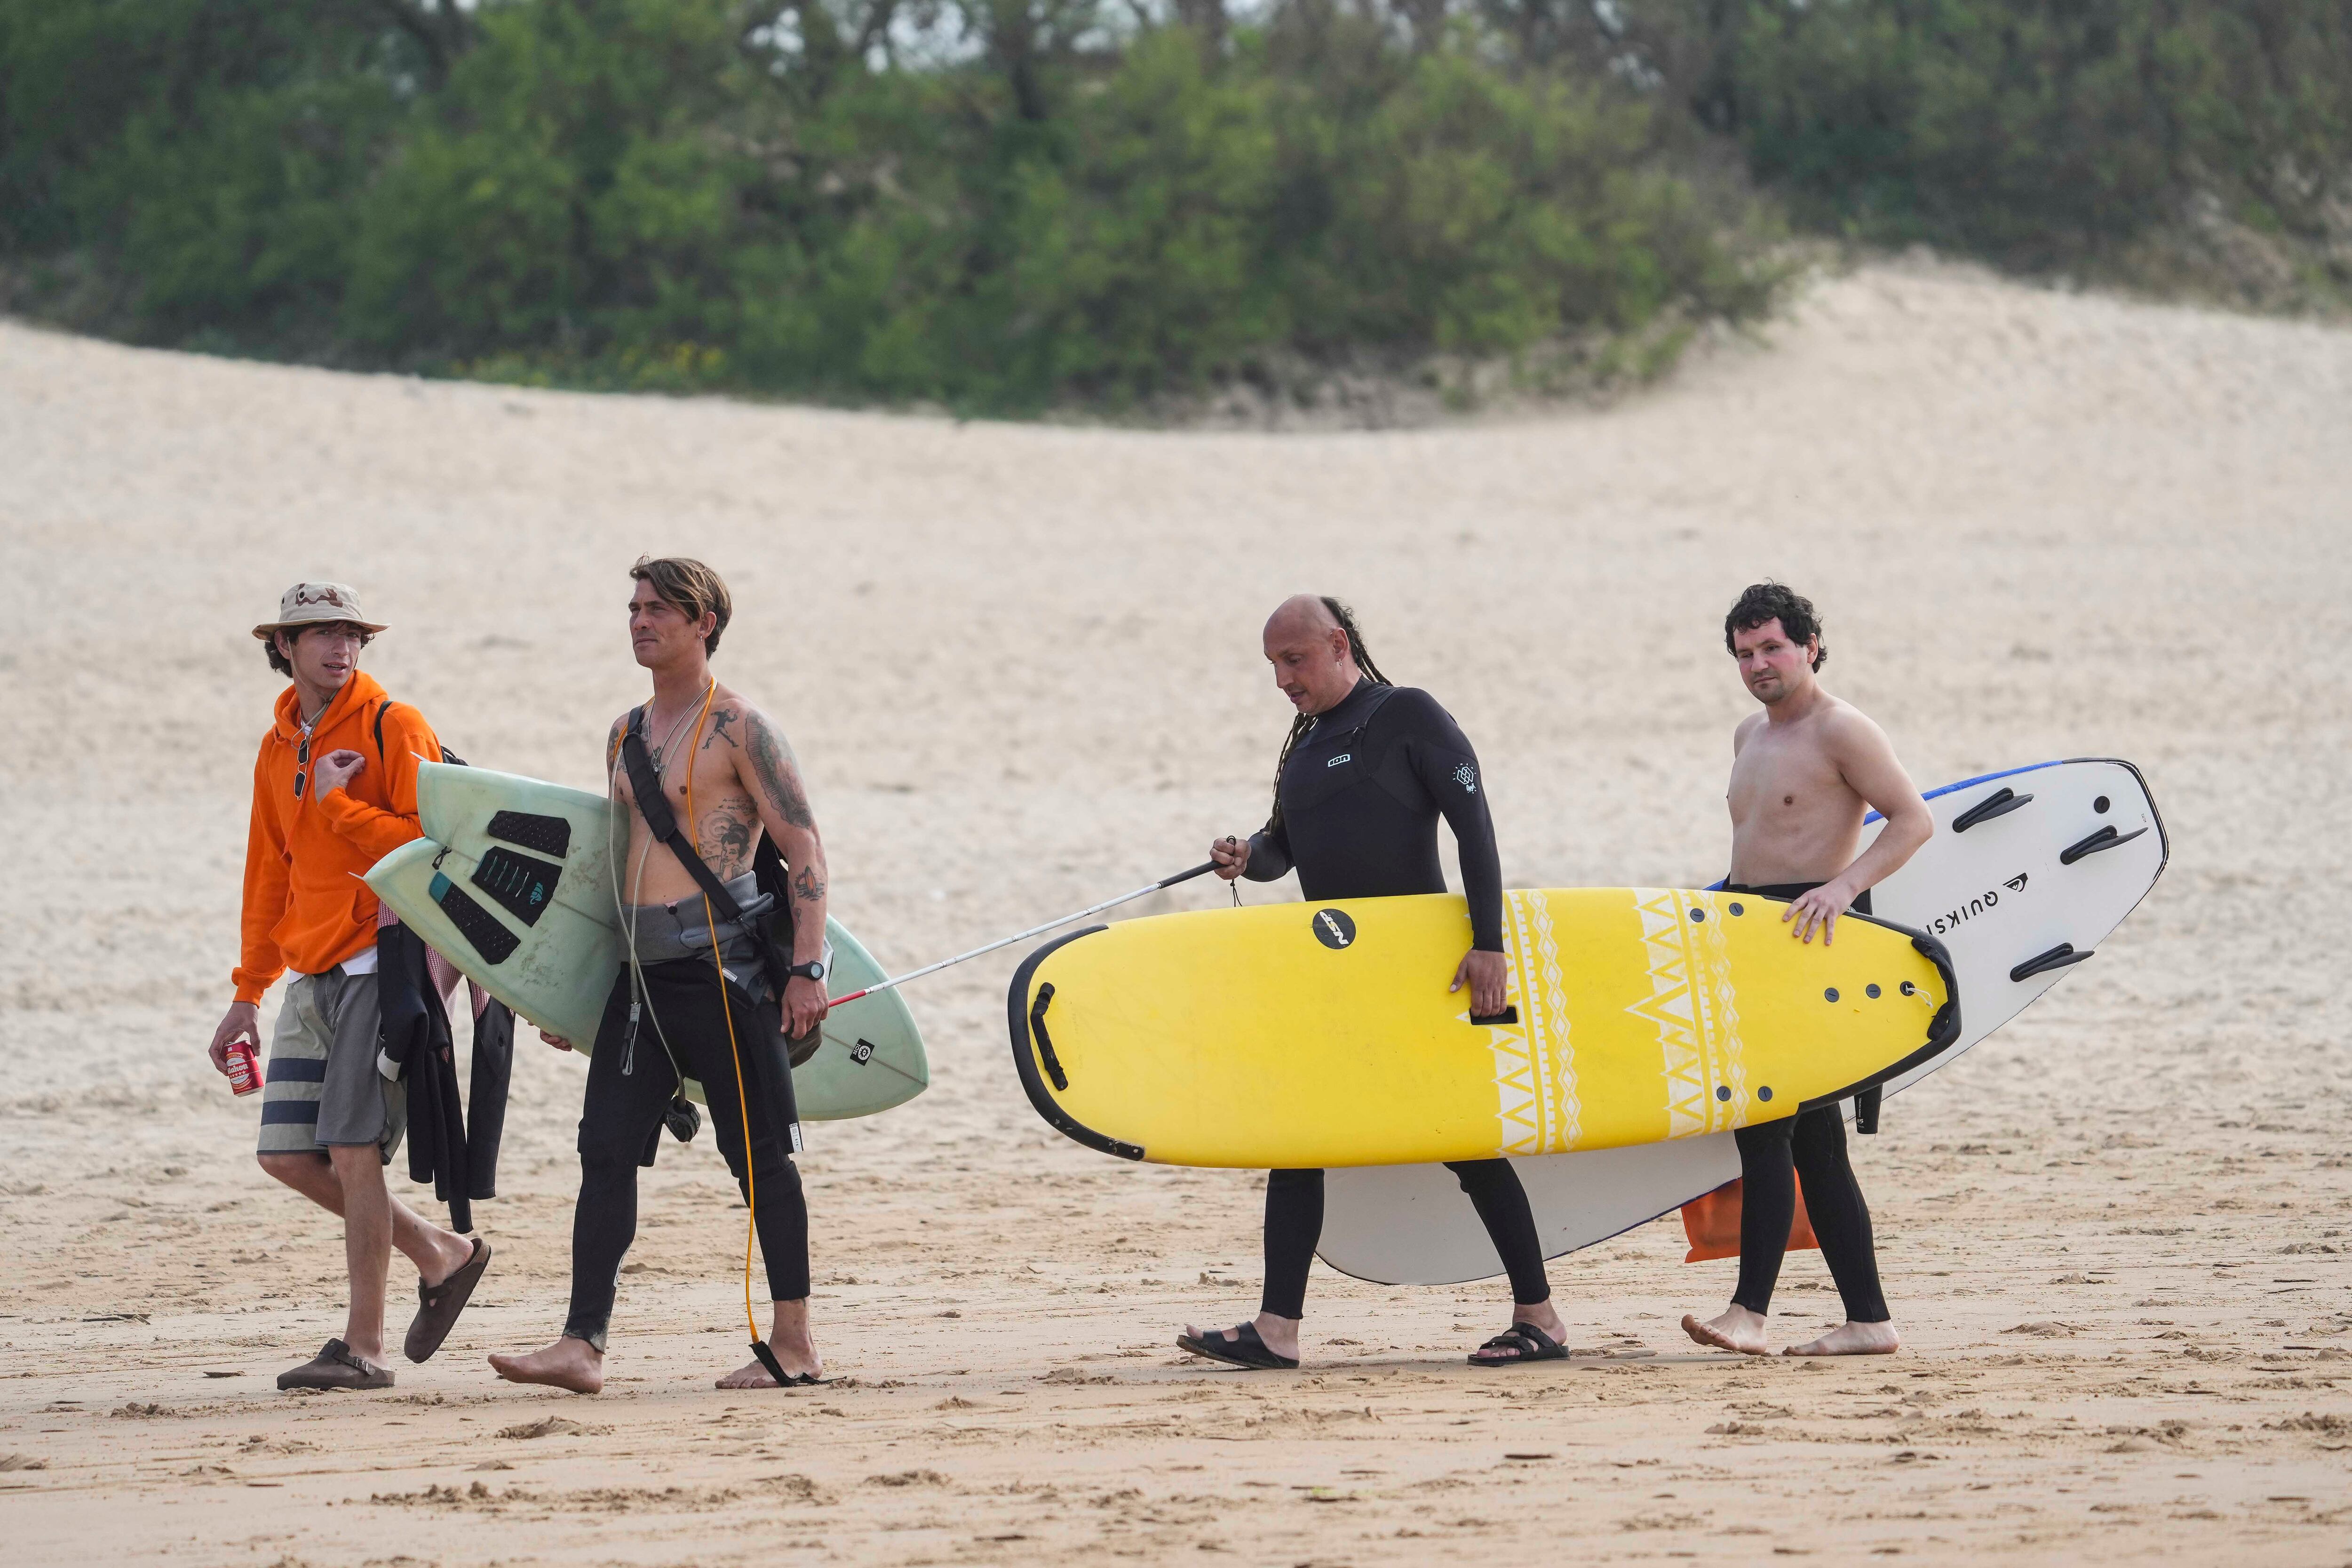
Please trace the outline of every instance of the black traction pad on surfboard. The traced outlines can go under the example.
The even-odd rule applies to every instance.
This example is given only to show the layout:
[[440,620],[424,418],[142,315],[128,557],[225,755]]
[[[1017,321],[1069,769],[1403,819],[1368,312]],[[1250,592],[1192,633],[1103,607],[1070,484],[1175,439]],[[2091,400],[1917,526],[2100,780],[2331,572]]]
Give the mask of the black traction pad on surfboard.
[[560,816],[500,809],[492,817],[487,828],[488,836],[562,859],[567,855],[572,825]]
[[520,941],[475,900],[444,877],[436,877],[433,895],[437,904],[463,936],[493,964],[502,963],[520,947]]
[[534,926],[550,903],[562,870],[560,866],[494,846],[482,858],[469,880],[526,925]]

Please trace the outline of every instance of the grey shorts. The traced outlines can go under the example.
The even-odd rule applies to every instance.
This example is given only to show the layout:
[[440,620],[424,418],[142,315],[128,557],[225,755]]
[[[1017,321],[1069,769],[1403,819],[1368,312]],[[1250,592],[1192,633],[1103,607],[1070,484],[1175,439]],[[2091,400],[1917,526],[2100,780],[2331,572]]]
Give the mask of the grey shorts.
[[376,974],[347,975],[339,968],[319,975],[296,975],[289,980],[268,1052],[257,1150],[263,1153],[322,1152],[327,1146],[377,1144],[387,1164],[405,1131],[405,1088],[383,1077],[377,1067],[379,1023]]

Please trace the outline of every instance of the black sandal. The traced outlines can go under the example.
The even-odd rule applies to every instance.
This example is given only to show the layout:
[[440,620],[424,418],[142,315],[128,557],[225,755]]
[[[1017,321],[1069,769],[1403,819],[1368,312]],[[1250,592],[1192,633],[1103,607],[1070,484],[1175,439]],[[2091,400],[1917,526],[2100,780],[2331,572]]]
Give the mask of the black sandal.
[[1517,1352],[1507,1356],[1482,1356],[1474,1352],[1467,1358],[1470,1365],[1495,1366],[1567,1358],[1569,1353],[1565,1346],[1531,1324],[1514,1322],[1507,1331],[1486,1342],[1479,1349],[1483,1351],[1507,1350]]
[[1280,1356],[1266,1347],[1253,1322],[1237,1324],[1234,1339],[1229,1340],[1215,1331],[1204,1336],[1179,1335],[1178,1346],[1194,1354],[1243,1368],[1254,1370],[1296,1370],[1300,1363],[1297,1359]]

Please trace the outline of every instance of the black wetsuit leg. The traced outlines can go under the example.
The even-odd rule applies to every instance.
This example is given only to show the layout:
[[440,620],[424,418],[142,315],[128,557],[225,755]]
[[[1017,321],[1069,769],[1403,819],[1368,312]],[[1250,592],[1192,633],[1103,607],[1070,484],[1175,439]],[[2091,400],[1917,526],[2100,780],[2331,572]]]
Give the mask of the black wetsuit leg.
[[[629,1038],[630,979],[625,971],[609,998],[592,1060],[578,1141],[583,1176],[574,1218],[572,1296],[564,1332],[603,1349],[617,1289],[617,1275],[636,1227],[636,1168],[651,1163],[677,1079],[662,1039],[707,1090],[715,1141],[747,1197],[742,1115],[719,977],[706,964],[686,961],[644,967],[645,1008],[633,1046]],[[751,1107],[751,1173],[757,1182],[756,1224],[772,1300],[798,1300],[810,1294],[806,1207],[797,1172],[756,1094]],[[774,1033],[780,1021],[773,1003],[755,1005],[730,985],[724,994],[740,1043],[753,1040],[755,1029]],[[746,1059],[747,1087],[754,1070]]]
[[1521,1182],[1507,1159],[1446,1163],[1476,1210],[1508,1273],[1516,1304],[1528,1307],[1548,1300],[1550,1294],[1538,1230]]
[[1839,1290],[1848,1321],[1873,1324],[1890,1321],[1876,1267],[1873,1231],[1868,1209],[1848,1160],[1846,1133],[1842,1117],[1834,1105],[1800,1114],[1795,1120],[1791,1146],[1795,1170],[1806,1195],[1808,1214],[1826,1262]]
[[[1260,1309],[1272,1316],[1303,1319],[1306,1288],[1324,1215],[1324,1172],[1314,1170],[1270,1170],[1266,1191],[1265,1238],[1265,1284]],[[1516,1303],[1530,1306],[1547,1300],[1550,1295],[1536,1225],[1521,1183],[1507,1159],[1447,1163],[1477,1211],[1508,1272]]]
[[572,1297],[563,1334],[604,1349],[621,1267],[634,1237],[636,1222],[636,1168],[648,1156],[674,1088],[674,1073],[649,1028],[633,1042],[629,1039],[630,981],[625,969],[609,996],[593,1049],[578,1140],[583,1173],[573,1225]]
[[1260,1310],[1273,1316],[1295,1320],[1303,1318],[1306,1287],[1324,1217],[1324,1173],[1320,1168],[1269,1170],[1265,1199],[1265,1277]]
[[[1874,1237],[1868,1209],[1850,1163],[1843,1120],[1835,1104],[1800,1113],[1797,1117],[1736,1130],[1735,1138],[1742,1159],[1741,1265],[1733,1303],[1763,1316],[1768,1311],[1794,1218],[1798,1177],[1801,1176],[1809,1220],[1840,1292],[1848,1320],[1858,1323],[1890,1321],[1876,1268]],[[1792,900],[1819,883],[1755,887],[1728,886],[1727,890]],[[1851,906],[1855,912],[1871,913],[1866,891]]]
[[1790,1142],[1797,1119],[1782,1119],[1737,1129],[1734,1133],[1742,1165],[1739,1274],[1732,1302],[1761,1316],[1767,1314],[1788,1243],[1795,1212],[1795,1182]]

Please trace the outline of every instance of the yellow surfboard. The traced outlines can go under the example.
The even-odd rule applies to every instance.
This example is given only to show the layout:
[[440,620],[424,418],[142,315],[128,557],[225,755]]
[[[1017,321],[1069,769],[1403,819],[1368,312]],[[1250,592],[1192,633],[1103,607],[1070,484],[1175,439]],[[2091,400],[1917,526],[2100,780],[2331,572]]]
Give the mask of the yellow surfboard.
[[1472,1018],[1467,994],[1447,989],[1472,934],[1463,898],[1434,895],[1263,906],[1143,918],[1066,936],[1032,954],[1012,982],[1009,1017],[1015,1062],[1032,1102],[1050,1125],[1093,1149],[1161,1163],[1239,1167],[1328,1167],[1530,1155],[1647,1143],[1769,1121],[1873,1084],[1929,1059],[1959,1037],[1955,986],[1941,944],[1918,933],[1849,913],[1831,944],[1794,941],[1779,900],[1721,892],[1649,889],[1579,889],[1505,893],[1509,1008],[1496,1019]]

